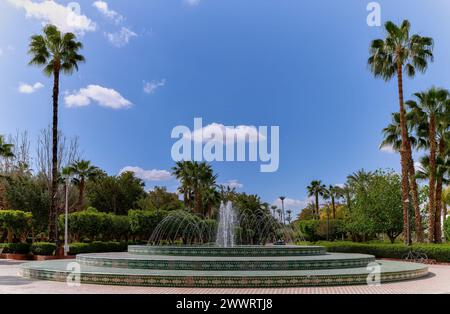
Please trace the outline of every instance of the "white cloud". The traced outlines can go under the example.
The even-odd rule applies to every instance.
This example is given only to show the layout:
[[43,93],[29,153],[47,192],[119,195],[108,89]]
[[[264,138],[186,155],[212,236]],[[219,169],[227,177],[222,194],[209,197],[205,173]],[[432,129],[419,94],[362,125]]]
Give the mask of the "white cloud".
[[98,103],[98,105],[114,109],[121,109],[130,107],[132,104],[129,100],[125,99],[122,95],[113,89],[107,88],[97,85],[90,85],[85,88],[83,88],[71,94],[70,93],[65,96],[65,102],[68,107],[82,107],[87,106],[94,102]]
[[190,6],[195,6],[199,5],[200,1],[201,0],[183,0],[184,3]]
[[18,89],[20,93],[29,94],[31,94],[44,87],[43,83],[37,82],[33,84],[20,83],[20,84]]
[[116,11],[109,9],[108,3],[104,1],[95,1],[93,4],[94,7],[98,9],[98,11],[104,15],[106,17],[112,20],[117,24],[123,21],[124,20],[123,16],[116,12]]
[[244,187],[244,185],[237,180],[233,179],[234,180],[229,180],[221,185],[227,186],[231,188],[238,189],[240,189]]
[[144,80],[144,92],[148,94],[152,94],[160,87],[161,87],[165,86],[166,80],[167,79],[163,79],[161,80],[153,80],[150,82],[145,82]]
[[[253,126],[242,125],[235,127],[226,126],[222,124],[212,123],[200,129],[194,131],[189,134],[183,135],[188,139],[192,140],[196,142],[207,142],[214,138],[218,140],[218,141],[227,145],[229,144],[233,145],[237,142],[246,142],[253,143],[258,141],[258,137],[261,141],[265,139],[264,135],[258,132],[257,128]],[[216,137],[221,134],[224,134],[222,139]]]
[[117,47],[122,47],[128,44],[130,40],[132,37],[136,37],[138,36],[136,33],[125,27],[122,27],[120,31],[115,33],[105,33],[105,35],[110,43]]
[[73,32],[82,35],[86,32],[96,30],[96,24],[85,15],[81,14],[79,5],[73,1],[67,6],[61,5],[55,1],[49,0],[40,1],[36,2],[31,0],[6,0],[18,8],[21,8],[25,10],[27,18],[34,18],[39,20],[44,24],[55,24],[62,32]]
[[145,181],[166,181],[172,179],[171,173],[165,170],[155,170],[157,169],[150,170],[145,170],[139,167],[136,167],[128,166],[123,168],[120,172],[120,173],[129,172],[133,172],[136,176],[137,177]]
[[396,152],[393,146],[391,145],[385,145],[381,147],[380,150],[381,151],[387,153],[396,153]]

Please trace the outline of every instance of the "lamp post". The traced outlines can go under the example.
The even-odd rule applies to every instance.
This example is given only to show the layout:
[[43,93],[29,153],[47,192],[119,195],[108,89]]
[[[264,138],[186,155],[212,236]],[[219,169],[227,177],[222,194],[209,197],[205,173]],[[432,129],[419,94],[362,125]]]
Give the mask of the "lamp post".
[[282,224],[285,225],[285,215],[284,204],[284,200],[287,198],[283,196],[280,196],[279,199],[281,200],[282,204]]

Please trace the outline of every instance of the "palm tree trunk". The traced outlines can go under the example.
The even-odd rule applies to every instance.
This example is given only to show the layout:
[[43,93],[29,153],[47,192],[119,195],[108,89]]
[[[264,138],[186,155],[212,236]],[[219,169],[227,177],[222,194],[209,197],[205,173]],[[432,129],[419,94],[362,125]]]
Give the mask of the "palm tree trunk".
[[[441,224],[442,206],[442,201],[443,179],[443,174],[441,170],[438,176],[436,186],[436,203],[435,226],[435,243],[442,243],[442,228]],[[445,155],[445,147],[446,145],[445,140],[442,136],[439,142],[439,155],[444,161]]]
[[58,106],[59,84],[59,66],[55,66],[54,72],[53,74],[54,78],[53,95],[53,112],[52,135],[52,168],[51,191],[51,206],[49,214],[49,228],[48,226],[49,240],[51,241],[56,240],[56,228],[55,224],[56,220],[57,205],[58,169]]
[[398,87],[399,96],[400,114],[401,138],[402,138],[401,157],[402,186],[402,196],[403,218],[403,233],[405,240],[405,244],[410,245],[411,243],[409,224],[409,185],[408,164],[407,151],[408,133],[406,125],[406,121],[404,105],[403,90],[402,64],[399,62],[397,65]]
[[412,157],[412,151],[411,146],[408,140],[407,150],[409,162],[409,172],[410,188],[412,192],[412,197],[415,216],[415,226],[416,238],[417,242],[422,243],[424,242],[424,237],[422,227],[422,220],[419,202],[418,189],[417,183],[415,178],[415,174],[414,161]]
[[79,192],[78,205],[77,207],[80,212],[82,209],[83,204],[84,196],[85,183],[84,178],[81,178],[79,186]]
[[318,219],[320,219],[319,208],[319,199],[317,191],[315,194],[316,210],[316,219],[320,220]]
[[333,215],[333,219],[336,219],[336,214],[335,199],[333,195],[332,197],[332,205]]
[[429,222],[428,239],[430,243],[435,242],[435,230],[436,208],[436,150],[435,117],[432,113],[430,116],[429,132],[430,152],[429,170],[430,174],[429,181]]

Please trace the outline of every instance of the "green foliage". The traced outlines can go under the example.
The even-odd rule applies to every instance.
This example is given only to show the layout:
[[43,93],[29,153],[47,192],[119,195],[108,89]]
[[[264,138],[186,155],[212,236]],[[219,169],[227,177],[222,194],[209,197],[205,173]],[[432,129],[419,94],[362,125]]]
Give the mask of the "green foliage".
[[433,259],[439,262],[450,262],[450,244],[414,244],[410,247],[407,246],[401,243],[392,244],[388,243],[364,243],[342,242],[317,242],[316,245],[325,246],[329,252],[352,253],[357,253],[373,255],[379,258],[392,258],[401,259],[412,250],[413,251],[425,253],[429,259]]
[[0,243],[0,250],[2,253],[11,254],[25,254],[29,253],[30,249],[30,245],[27,243]]
[[396,173],[379,170],[366,178],[363,184],[356,185],[354,189],[354,198],[352,208],[345,222],[345,227],[347,231],[362,238],[378,233],[386,233],[392,242],[400,235],[403,229],[402,203],[401,200],[401,179]]
[[444,231],[445,237],[447,241],[450,241],[450,217],[446,217],[448,218],[444,221]]
[[[94,208],[89,208],[86,210],[69,214],[68,219],[68,223],[69,233],[75,241],[79,241],[83,239],[96,240],[119,240],[128,236],[130,223],[127,216],[117,216],[113,214],[103,213],[98,211]],[[61,231],[64,230],[64,215],[60,215],[59,220],[59,226]]]
[[296,226],[299,230],[306,241],[311,241],[313,242],[321,240],[325,240],[327,236],[327,228],[329,232],[329,239],[333,240],[342,237],[343,233],[343,224],[342,220],[337,220],[330,219],[329,226],[326,220],[300,220],[296,222]]
[[69,245],[69,254],[72,255],[82,254],[89,253],[94,253],[117,252],[126,252],[128,248],[128,242],[94,242],[90,243],[73,243]]
[[138,201],[145,196],[144,185],[143,181],[140,179],[135,177],[132,172],[125,172],[117,176],[100,176],[94,181],[87,182],[87,197],[91,206],[96,208],[100,211],[105,212],[111,212],[117,215],[126,215],[129,210],[134,208],[138,208]]
[[46,187],[46,183],[39,177],[23,176],[14,175],[16,176],[8,176],[4,181],[6,200],[9,208],[22,211],[31,212],[33,216],[33,225],[36,232],[42,232],[46,230],[48,222],[48,212],[50,205],[50,197]]
[[0,229],[3,233],[7,232],[8,236],[8,242],[12,242],[14,237],[21,240],[24,242],[31,228],[32,214],[21,211],[15,210],[2,210],[0,213]]
[[37,255],[50,256],[54,255],[54,254],[56,250],[56,246],[54,243],[38,242],[37,242],[32,244],[30,250],[33,255]]
[[151,211],[147,210],[130,210],[128,214],[129,219],[130,227],[132,234],[142,239],[149,239],[154,230],[159,223],[167,216],[168,212],[161,210],[155,210]]
[[167,192],[167,189],[164,187],[156,187],[153,191],[148,192],[146,196],[138,201],[138,207],[143,210],[156,210],[158,209],[168,211],[183,209],[183,202],[179,200],[178,194],[174,193]]

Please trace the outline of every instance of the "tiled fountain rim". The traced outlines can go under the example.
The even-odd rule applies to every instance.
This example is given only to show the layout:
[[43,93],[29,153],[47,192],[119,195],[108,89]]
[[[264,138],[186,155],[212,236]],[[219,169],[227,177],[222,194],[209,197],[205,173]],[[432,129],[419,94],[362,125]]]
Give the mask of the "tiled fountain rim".
[[360,254],[329,253],[324,255],[298,256],[272,256],[268,257],[258,256],[245,257],[235,256],[230,257],[220,256],[177,256],[137,255],[126,253],[101,253],[97,254],[83,254],[76,256],[79,263],[91,266],[142,269],[159,269],[182,270],[248,270],[252,271],[257,270],[289,270],[312,269],[336,269],[358,267],[365,267],[375,260],[375,256]]
[[246,246],[220,247],[207,245],[203,246],[168,246],[134,245],[128,247],[128,252],[134,254],[159,255],[199,256],[294,256],[317,255],[323,255],[327,253],[325,247],[317,246],[277,246],[273,245],[261,246]]

